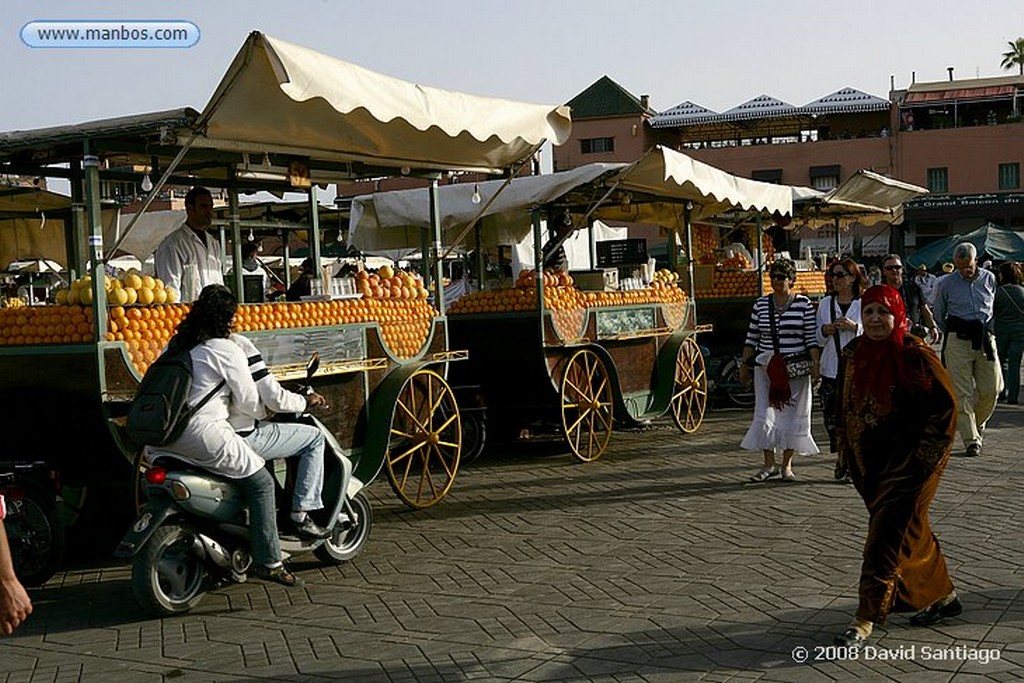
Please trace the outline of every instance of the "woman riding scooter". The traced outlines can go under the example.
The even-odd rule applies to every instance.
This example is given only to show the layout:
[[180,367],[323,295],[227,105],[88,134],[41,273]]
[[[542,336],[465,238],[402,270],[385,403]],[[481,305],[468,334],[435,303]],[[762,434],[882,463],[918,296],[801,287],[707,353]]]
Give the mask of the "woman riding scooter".
[[306,538],[321,538],[327,534],[305,514],[312,504],[319,506],[323,474],[323,437],[317,429],[308,425],[268,423],[254,427],[256,420],[265,416],[264,399],[272,409],[299,413],[326,401],[314,392],[305,397],[282,390],[275,382],[259,387],[254,375],[266,372],[250,368],[251,343],[231,333],[231,326],[237,307],[237,300],[230,290],[222,285],[208,285],[203,290],[168,345],[189,347],[193,365],[193,381],[188,402],[193,405],[222,383],[221,388],[194,414],[180,437],[161,449],[185,461],[236,481],[244,491],[251,513],[251,545],[256,577],[288,586],[298,586],[304,583],[284,566],[276,521],[273,477],[265,467],[266,460],[297,455],[301,457],[299,482],[296,488],[292,518],[296,523],[296,534]]

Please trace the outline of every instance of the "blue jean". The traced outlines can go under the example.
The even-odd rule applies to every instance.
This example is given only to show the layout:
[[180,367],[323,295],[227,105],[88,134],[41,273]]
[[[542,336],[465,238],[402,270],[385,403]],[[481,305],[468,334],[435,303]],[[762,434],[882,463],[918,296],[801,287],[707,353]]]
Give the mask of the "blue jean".
[[1024,334],[1011,334],[997,335],[997,345],[999,357],[1007,370],[1004,374],[1005,382],[1005,392],[1008,400],[1015,403],[1019,402],[1021,364],[1024,353]]
[[297,477],[292,505],[292,511],[310,511],[322,508],[321,492],[323,487],[325,442],[320,430],[310,425],[291,423],[267,422],[259,424],[255,431],[244,438],[250,447],[267,461],[295,456],[299,457]]
[[283,559],[277,530],[275,504],[275,489],[273,477],[266,468],[260,468],[257,472],[247,477],[236,480],[242,489],[250,507],[250,527],[252,556],[255,564],[265,566],[277,564]]

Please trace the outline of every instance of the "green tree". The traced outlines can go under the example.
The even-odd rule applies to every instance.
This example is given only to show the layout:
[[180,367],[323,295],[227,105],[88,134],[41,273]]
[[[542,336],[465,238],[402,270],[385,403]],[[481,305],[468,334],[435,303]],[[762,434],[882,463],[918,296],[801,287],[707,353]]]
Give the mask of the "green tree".
[[1024,75],[1024,37],[1020,37],[1014,41],[1008,41],[1008,45],[1010,46],[1010,50],[1002,54],[1003,59],[1001,63],[1001,67],[1006,70],[1010,70],[1015,66],[1017,66],[1021,75]]

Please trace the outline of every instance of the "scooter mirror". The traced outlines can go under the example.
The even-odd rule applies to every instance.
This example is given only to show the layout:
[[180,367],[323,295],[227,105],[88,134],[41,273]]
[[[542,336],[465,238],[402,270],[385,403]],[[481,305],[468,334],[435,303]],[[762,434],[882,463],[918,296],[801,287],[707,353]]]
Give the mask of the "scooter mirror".
[[312,378],[315,374],[318,369],[320,361],[319,352],[314,352],[307,363],[307,378]]

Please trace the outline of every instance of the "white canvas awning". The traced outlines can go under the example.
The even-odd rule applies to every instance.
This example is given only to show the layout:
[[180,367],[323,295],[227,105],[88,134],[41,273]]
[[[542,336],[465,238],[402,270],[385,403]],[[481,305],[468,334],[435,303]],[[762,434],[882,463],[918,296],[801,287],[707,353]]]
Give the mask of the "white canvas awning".
[[239,51],[204,110],[199,122],[206,130],[195,146],[231,150],[294,154],[319,159],[367,162],[397,168],[463,169],[496,172],[530,156],[546,140],[558,145],[567,140],[571,126],[568,107],[538,105],[471,95],[429,87],[389,77],[294,44],[253,31]]
[[[439,188],[439,205],[444,246],[451,246],[463,228],[480,213],[486,230],[482,241],[485,246],[521,243],[532,231],[530,209],[550,203],[572,191],[588,185],[623,168],[625,164],[602,164],[598,163],[548,175],[518,177],[509,182],[499,180],[443,186]],[[430,224],[428,190],[424,188],[372,194],[353,198],[351,207],[349,243],[364,252],[374,253],[419,246],[421,230]],[[461,244],[471,244],[474,236],[466,235]],[[478,194],[479,202],[472,201],[474,193]]]
[[833,223],[838,217],[869,224],[880,222],[899,223],[902,219],[902,204],[929,191],[925,188],[897,180],[866,170],[860,170],[834,189],[826,193],[804,187],[792,187],[798,217],[803,223],[813,226],[824,222]]
[[[530,209],[558,201],[571,192],[588,190],[591,203],[607,199],[590,217],[609,221],[650,223],[676,228],[681,226],[685,203],[692,203],[691,218],[697,221],[730,210],[786,215],[792,214],[792,195],[789,187],[760,182],[738,177],[659,145],[634,164],[593,164],[549,175],[513,178],[488,207],[488,203],[505,181],[439,187],[440,211],[446,247],[479,212],[484,230],[482,244],[487,245],[520,243],[532,230]],[[419,230],[430,224],[426,189],[380,193],[355,198],[352,204],[349,239],[354,246],[368,252],[418,244]],[[471,202],[475,188],[479,190],[480,204]],[[467,234],[462,243],[473,238]]]
[[739,177],[663,146],[655,146],[639,160],[625,169],[616,180],[618,188],[624,191],[646,194],[662,201],[617,202],[622,211],[617,214],[614,205],[598,213],[610,219],[661,224],[667,225],[666,219],[677,217],[680,211],[678,206],[670,206],[670,202],[692,202],[691,219],[696,220],[706,218],[731,210],[737,210],[785,216],[792,214],[792,193],[788,187]]

